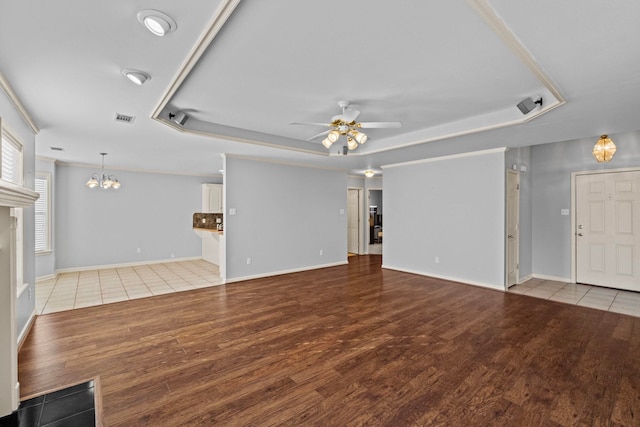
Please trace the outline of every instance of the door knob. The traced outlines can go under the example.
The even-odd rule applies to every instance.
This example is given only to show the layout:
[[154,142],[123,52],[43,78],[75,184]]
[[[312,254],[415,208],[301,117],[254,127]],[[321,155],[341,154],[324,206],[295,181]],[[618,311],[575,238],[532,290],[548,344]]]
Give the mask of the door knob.
[[514,236],[512,235],[508,235],[508,238],[514,238]]
[[580,236],[583,236],[584,234],[581,232],[576,235]]

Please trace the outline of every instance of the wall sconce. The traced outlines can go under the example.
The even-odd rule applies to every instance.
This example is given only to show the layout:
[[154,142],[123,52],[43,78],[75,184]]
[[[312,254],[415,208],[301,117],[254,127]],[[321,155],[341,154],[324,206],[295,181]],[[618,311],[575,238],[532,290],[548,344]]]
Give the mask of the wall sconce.
[[607,162],[611,161],[616,151],[616,147],[612,140],[606,135],[601,135],[600,139],[596,143],[594,147],[592,152],[595,159],[599,162]]

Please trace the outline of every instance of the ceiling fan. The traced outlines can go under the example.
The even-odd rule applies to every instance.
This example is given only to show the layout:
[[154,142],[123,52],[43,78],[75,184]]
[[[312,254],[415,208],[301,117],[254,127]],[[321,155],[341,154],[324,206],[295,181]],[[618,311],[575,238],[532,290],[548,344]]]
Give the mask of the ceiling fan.
[[322,136],[326,136],[321,142],[327,149],[342,136],[346,136],[348,150],[354,150],[360,144],[364,144],[368,138],[366,134],[360,132],[360,129],[373,128],[398,128],[402,126],[402,122],[356,122],[357,117],[359,116],[360,112],[354,109],[350,108],[350,102],[344,100],[337,103],[342,110],[342,114],[333,116],[330,123],[318,123],[298,122],[290,123],[296,125],[312,125],[329,127],[330,129],[313,136],[307,140],[311,141]]

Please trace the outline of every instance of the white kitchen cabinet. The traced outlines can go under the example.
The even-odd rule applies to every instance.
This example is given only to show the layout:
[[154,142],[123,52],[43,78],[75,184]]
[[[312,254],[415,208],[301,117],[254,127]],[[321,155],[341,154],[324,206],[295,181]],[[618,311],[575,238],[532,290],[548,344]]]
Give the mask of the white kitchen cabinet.
[[223,184],[202,184],[202,213],[223,213]]

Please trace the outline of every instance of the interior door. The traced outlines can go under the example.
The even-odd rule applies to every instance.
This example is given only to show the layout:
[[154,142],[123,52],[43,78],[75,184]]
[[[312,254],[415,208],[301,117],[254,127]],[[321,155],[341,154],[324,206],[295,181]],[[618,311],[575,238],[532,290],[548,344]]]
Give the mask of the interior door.
[[576,175],[576,282],[639,291],[640,291],[640,171]]
[[506,205],[507,209],[506,216],[506,230],[507,234],[506,245],[506,249],[507,259],[506,263],[507,269],[507,287],[517,284],[519,279],[519,176],[518,172],[511,170],[507,170],[507,186]]
[[360,189],[348,189],[348,208],[347,206],[348,214],[348,252],[358,254],[359,252],[359,217],[360,195]]

